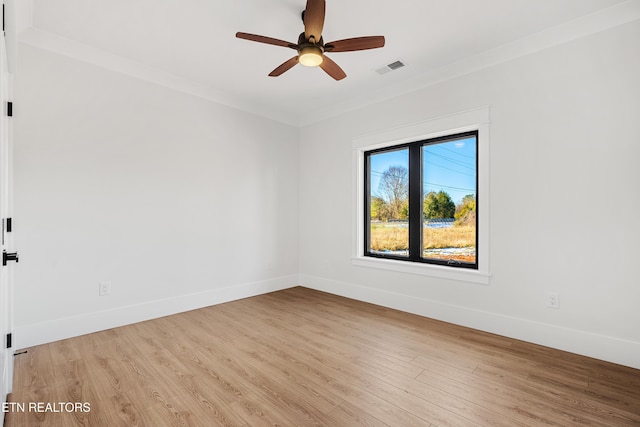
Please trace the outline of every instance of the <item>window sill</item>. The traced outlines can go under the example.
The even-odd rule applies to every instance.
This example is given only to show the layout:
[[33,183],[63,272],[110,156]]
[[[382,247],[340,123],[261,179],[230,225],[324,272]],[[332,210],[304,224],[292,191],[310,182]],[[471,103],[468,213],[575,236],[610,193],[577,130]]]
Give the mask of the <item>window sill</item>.
[[360,256],[352,258],[352,265],[363,267],[374,268],[406,273],[435,277],[481,284],[488,285],[490,276],[488,272],[435,265],[403,261],[391,260],[369,257]]

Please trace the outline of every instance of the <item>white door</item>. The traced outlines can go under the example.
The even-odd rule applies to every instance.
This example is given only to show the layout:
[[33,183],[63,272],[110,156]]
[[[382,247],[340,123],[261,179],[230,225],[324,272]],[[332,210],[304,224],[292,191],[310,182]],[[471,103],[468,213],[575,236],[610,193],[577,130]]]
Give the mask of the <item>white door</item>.
[[[0,218],[2,218],[2,228],[0,237],[3,260],[0,271],[0,398],[5,402],[7,394],[11,392],[13,372],[13,348],[8,347],[10,334],[12,333],[13,323],[12,310],[13,306],[12,281],[12,274],[16,259],[13,248],[11,212],[12,166],[11,134],[8,102],[10,93],[11,83],[10,75],[7,68],[7,58],[4,32],[0,30]],[[0,427],[2,426],[4,417],[0,417]]]

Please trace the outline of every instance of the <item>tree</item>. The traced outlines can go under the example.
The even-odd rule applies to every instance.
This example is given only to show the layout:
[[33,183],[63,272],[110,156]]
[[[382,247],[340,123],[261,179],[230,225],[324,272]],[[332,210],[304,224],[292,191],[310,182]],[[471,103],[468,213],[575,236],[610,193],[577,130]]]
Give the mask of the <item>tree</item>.
[[378,220],[388,220],[387,215],[388,217],[388,210],[385,201],[380,197],[372,196],[371,198],[370,215],[371,219]]
[[423,204],[423,214],[425,219],[437,219],[454,218],[456,207],[448,193],[441,190],[437,193],[433,192],[429,192],[425,198]]
[[456,225],[474,225],[476,222],[476,199],[475,195],[470,194],[465,196],[462,200],[461,204],[457,205],[455,215]]
[[409,214],[409,210],[408,197],[403,203],[401,208],[400,215],[400,219],[404,220],[408,220]]
[[378,189],[387,203],[389,210],[389,219],[402,219],[402,207],[408,199],[408,170],[402,166],[390,166],[382,175],[378,187]]

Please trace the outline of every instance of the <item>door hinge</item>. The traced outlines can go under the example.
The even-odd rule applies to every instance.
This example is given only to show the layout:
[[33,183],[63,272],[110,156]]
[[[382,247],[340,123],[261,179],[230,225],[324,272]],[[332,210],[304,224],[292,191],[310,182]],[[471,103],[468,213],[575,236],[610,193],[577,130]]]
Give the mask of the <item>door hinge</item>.
[[7,250],[3,250],[2,253],[2,266],[6,266],[8,261],[12,261],[19,262],[19,256],[17,252],[9,253],[5,251]]
[[6,349],[10,349],[12,346],[12,333],[8,333],[6,336]]
[[13,104],[10,100],[8,103],[7,101],[7,116],[12,117],[13,115]]

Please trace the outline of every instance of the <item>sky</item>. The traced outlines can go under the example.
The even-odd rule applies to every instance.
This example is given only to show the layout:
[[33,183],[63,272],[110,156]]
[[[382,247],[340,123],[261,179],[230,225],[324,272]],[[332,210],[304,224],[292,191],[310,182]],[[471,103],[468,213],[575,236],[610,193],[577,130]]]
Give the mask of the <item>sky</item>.
[[[475,194],[476,156],[476,150],[475,137],[468,138],[429,145],[423,147],[423,190],[425,194],[431,191],[437,192],[441,190],[447,192],[456,204],[460,203],[464,195]],[[408,169],[408,149],[379,153],[370,156],[371,172],[371,189],[373,195],[379,195],[378,186],[383,173],[391,166],[402,166]]]

